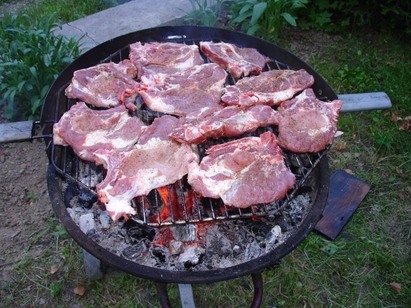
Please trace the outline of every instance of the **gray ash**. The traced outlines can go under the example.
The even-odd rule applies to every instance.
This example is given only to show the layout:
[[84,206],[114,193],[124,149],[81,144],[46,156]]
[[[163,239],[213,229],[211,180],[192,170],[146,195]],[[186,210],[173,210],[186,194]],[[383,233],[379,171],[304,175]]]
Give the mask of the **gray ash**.
[[312,205],[310,193],[306,192],[294,197],[282,211],[270,216],[233,220],[215,221],[172,226],[164,226],[156,228],[139,224],[131,220],[113,222],[106,212],[95,202],[90,206],[89,202],[78,201],[82,199],[81,188],[73,189],[72,184],[65,185],[64,193],[68,211],[72,218],[87,235],[100,246],[119,256],[142,265],[176,271],[200,271],[231,267],[251,260],[269,253],[286,240],[291,233],[297,228]]

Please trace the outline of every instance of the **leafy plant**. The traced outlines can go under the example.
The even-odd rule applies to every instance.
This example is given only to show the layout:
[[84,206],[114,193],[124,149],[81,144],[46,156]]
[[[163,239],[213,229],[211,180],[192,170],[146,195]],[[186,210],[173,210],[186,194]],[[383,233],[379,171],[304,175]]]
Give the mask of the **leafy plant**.
[[190,0],[192,8],[191,12],[187,14],[185,18],[185,22],[193,25],[216,26],[221,19],[221,11],[223,7],[225,0]]
[[252,0],[244,0],[240,1],[236,1],[228,7],[233,11],[233,16],[238,16],[232,20],[231,24],[240,26],[241,30],[250,35],[256,35],[267,40],[277,41],[278,38],[285,23],[296,26],[296,11],[299,9],[304,8],[308,0],[274,0],[270,1]]
[[411,5],[409,1],[388,0],[368,0],[364,1],[354,0],[341,1],[325,0],[315,1],[311,0],[308,6],[298,15],[301,19],[299,23],[302,29],[317,29],[330,32],[346,32],[355,28],[366,26],[376,29],[386,29],[393,30],[400,35],[411,35]]
[[301,15],[301,21],[299,25],[304,29],[314,28],[329,31],[340,31],[348,28],[349,25],[354,23],[363,25],[368,17],[369,12],[359,10],[359,1],[357,0],[340,1],[324,0],[318,1],[310,1],[310,3]]
[[4,114],[7,119],[23,118],[28,119],[35,119],[39,117],[43,100],[50,86],[60,72],[80,54],[80,45],[75,39],[68,39],[61,35],[54,35],[52,29],[60,26],[53,15],[41,20],[31,18],[27,15],[15,15],[1,20],[2,26],[0,32],[0,92],[1,96],[0,105],[4,103]]

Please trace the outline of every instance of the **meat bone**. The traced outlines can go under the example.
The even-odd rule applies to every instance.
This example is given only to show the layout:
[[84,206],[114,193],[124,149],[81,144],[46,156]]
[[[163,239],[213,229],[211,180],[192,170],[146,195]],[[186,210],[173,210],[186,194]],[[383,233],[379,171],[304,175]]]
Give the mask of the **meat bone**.
[[[370,93],[342,94],[338,95],[338,99],[344,101],[340,112],[351,112],[372,110],[387,109],[392,106],[391,101],[387,94],[383,92],[372,92]],[[0,143],[7,143],[25,141],[31,141],[35,139],[43,138],[47,136],[34,136],[34,126],[39,122],[31,121],[22,121],[20,122],[13,122],[0,124]]]

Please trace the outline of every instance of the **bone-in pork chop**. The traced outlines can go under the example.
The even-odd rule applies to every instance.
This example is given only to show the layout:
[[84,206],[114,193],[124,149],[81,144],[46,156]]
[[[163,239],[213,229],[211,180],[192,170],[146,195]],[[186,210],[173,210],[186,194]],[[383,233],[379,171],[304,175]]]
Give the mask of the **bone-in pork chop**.
[[218,64],[230,73],[233,77],[238,78],[242,76],[247,76],[251,73],[256,75],[261,73],[265,65],[271,61],[270,58],[267,57],[258,52],[255,48],[241,48],[233,44],[222,42],[218,43],[210,42],[200,42],[199,45],[202,52],[213,62]]
[[181,116],[194,112],[198,112],[205,107],[214,107],[219,105],[227,74],[219,65],[212,63],[207,64],[198,65],[174,74],[156,74],[147,77],[143,76],[140,85],[140,93],[146,105],[151,109],[155,111]]
[[263,105],[256,105],[249,108],[244,108],[236,106],[232,106],[216,108],[210,111],[207,115],[199,116],[197,113],[188,115],[180,120],[184,123],[174,129],[170,135],[173,139],[183,142],[187,142],[193,144],[198,144],[204,142],[208,138],[233,137],[242,135],[242,134],[255,131],[259,127],[271,125],[278,125],[279,117],[279,113],[269,106]]
[[136,143],[139,137],[144,124],[141,120],[135,117],[130,117],[126,108],[122,105],[105,110],[95,110],[91,109],[83,102],[79,102],[71,107],[69,111],[65,112],[58,122],[53,127],[53,140],[55,144],[65,146],[70,145],[78,156],[85,160],[94,161],[93,152],[99,149],[103,148],[107,150],[114,149],[123,149]]
[[193,66],[203,64],[204,62],[199,52],[199,49],[197,45],[191,45],[169,42],[157,42],[141,44],[141,42],[137,42],[130,45],[130,52],[129,57],[136,67],[138,71],[137,77],[140,78],[144,75],[150,75],[158,73],[170,74],[187,69]]
[[131,207],[130,202],[134,197],[146,195],[153,189],[161,187],[175,182],[183,177],[188,171],[188,166],[192,163],[198,164],[198,155],[189,144],[181,144],[170,139],[168,135],[173,128],[178,124],[178,119],[171,116],[163,116],[163,117],[155,119],[153,123],[143,132],[137,144],[133,147],[123,151],[118,151],[101,149],[95,152],[96,163],[101,164],[107,169],[107,174],[104,180],[96,186],[99,200],[106,205],[106,209],[114,221],[122,217],[127,218],[129,214],[135,214],[135,210]]
[[277,105],[286,100],[291,99],[294,95],[303,90],[310,87],[314,82],[314,77],[302,69],[297,71],[291,70],[272,70],[264,72],[257,76],[245,77],[237,81],[235,85],[227,86],[221,99],[224,105],[250,106],[259,104],[272,105]]
[[66,88],[65,93],[68,98],[78,99],[96,107],[114,107],[123,104],[132,111],[137,110],[134,104],[138,91],[139,83],[132,79],[138,74],[135,66],[128,60],[124,60],[117,64],[112,62],[100,64],[92,67],[75,71],[70,85]]
[[340,110],[342,105],[342,101],[336,100],[329,102],[325,102],[317,99],[312,89],[307,89],[293,99],[283,103],[277,108],[280,114],[278,142],[281,147],[297,153],[313,152],[317,152],[325,148],[328,144],[332,143],[335,134],[337,130],[337,122]]
[[225,204],[241,208],[245,208],[255,204],[268,203],[283,197],[290,188],[292,188],[295,182],[295,177],[287,167],[284,162],[283,154],[277,143],[275,135],[270,132],[266,132],[257,137],[247,137],[223,144],[214,146],[205,152],[209,155],[204,157],[199,165],[193,164],[189,165],[188,181],[195,191],[205,197],[216,198],[221,198]]

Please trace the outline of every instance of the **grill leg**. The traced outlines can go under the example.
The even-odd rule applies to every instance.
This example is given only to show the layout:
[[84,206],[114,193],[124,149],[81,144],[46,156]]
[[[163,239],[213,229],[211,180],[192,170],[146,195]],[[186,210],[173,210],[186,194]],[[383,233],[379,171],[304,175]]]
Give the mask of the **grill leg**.
[[154,282],[157,292],[159,298],[160,304],[162,308],[172,308],[171,304],[168,297],[167,290],[167,285],[166,283]]
[[255,273],[251,274],[252,279],[254,288],[254,295],[253,300],[251,304],[250,308],[256,308],[260,307],[262,301],[263,291],[263,281],[261,272],[257,272],[259,273]]

